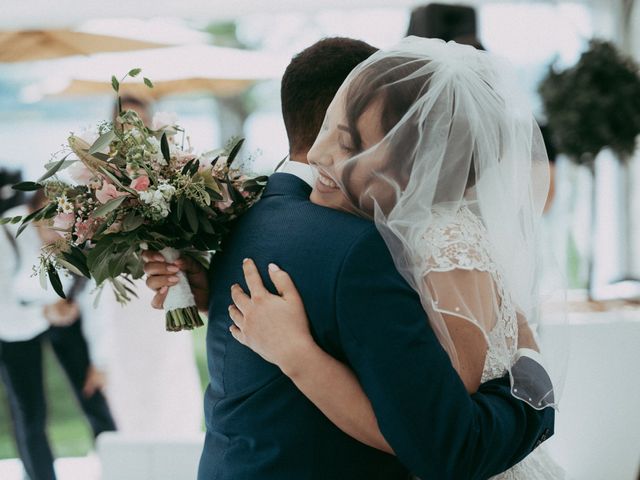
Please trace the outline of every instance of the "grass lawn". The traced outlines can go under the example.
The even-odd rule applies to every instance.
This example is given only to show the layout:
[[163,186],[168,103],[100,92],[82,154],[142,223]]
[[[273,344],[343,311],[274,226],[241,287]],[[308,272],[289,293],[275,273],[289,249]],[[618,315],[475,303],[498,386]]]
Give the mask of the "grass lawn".
[[[48,405],[48,431],[51,445],[56,457],[69,456],[83,456],[91,449],[93,440],[89,426],[85,419],[75,398],[65,375],[50,347],[46,343],[44,354],[45,386]],[[18,457],[13,436],[13,430],[4,383],[0,382],[0,459]],[[207,384],[205,340],[206,328],[199,328],[194,333],[194,347],[197,365],[203,387]]]

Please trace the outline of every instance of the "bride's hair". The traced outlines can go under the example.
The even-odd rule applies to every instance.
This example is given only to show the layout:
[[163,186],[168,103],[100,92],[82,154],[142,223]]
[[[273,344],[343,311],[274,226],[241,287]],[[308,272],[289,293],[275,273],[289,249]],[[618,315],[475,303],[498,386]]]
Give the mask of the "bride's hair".
[[[345,105],[347,125],[351,138],[355,155],[363,151],[362,138],[357,126],[359,120],[366,110],[379,101],[381,105],[379,112],[380,125],[387,144],[385,163],[387,168],[380,169],[377,173],[384,173],[403,186],[407,183],[415,161],[421,158],[415,155],[415,149],[420,142],[429,141],[431,121],[435,115],[442,115],[441,111],[431,112],[412,128],[402,128],[388,135],[405,117],[416,114],[415,107],[418,101],[428,94],[432,73],[423,73],[431,60],[427,59],[415,59],[409,60],[404,56],[390,56],[369,64],[354,75],[347,89]],[[469,161],[466,189],[473,187],[476,181],[473,152]],[[347,188],[350,184],[349,178],[356,166],[356,162],[348,162],[342,173],[342,181]],[[346,193],[352,202],[357,202],[358,195],[362,193],[347,189]],[[453,101],[450,107],[452,118],[456,107],[456,94],[455,89],[451,93]],[[438,197],[445,198],[446,192],[439,192]],[[465,121],[464,117],[458,117],[458,123]],[[448,101],[443,98],[442,103]]]

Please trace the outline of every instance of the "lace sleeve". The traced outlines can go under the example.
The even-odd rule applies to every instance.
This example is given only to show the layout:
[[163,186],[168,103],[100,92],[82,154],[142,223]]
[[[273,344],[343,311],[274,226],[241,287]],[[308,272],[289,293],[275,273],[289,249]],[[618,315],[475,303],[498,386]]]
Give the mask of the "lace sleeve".
[[421,259],[424,284],[433,310],[445,315],[452,315],[470,321],[479,327],[487,341],[489,332],[493,329],[498,319],[502,301],[496,275],[496,271],[486,244],[487,240],[481,223],[468,209],[462,208],[456,216],[436,215],[423,237],[423,255]]

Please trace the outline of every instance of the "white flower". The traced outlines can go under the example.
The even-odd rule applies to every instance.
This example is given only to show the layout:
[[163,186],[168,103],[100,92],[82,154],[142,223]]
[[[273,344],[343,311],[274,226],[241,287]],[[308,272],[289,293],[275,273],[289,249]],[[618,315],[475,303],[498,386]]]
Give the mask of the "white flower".
[[175,193],[175,189],[176,188],[171,185],[164,183],[158,185],[158,189],[162,194],[165,199],[165,200],[170,201],[173,196]]
[[159,130],[165,127],[171,127],[177,124],[177,114],[174,112],[158,112],[153,116],[151,130]]
[[57,198],[58,207],[58,211],[61,213],[65,214],[69,214],[74,212],[74,207],[73,205],[64,194]]
[[161,149],[161,144],[156,138],[151,136],[147,140],[150,145],[150,150],[151,156],[150,161],[162,166],[166,166],[167,163],[162,154]]
[[[139,198],[146,204],[152,207],[153,210],[157,213],[163,218],[169,215],[169,199],[166,198],[162,191],[158,189],[150,189],[145,191],[139,192]],[[173,187],[171,187],[174,191]]]

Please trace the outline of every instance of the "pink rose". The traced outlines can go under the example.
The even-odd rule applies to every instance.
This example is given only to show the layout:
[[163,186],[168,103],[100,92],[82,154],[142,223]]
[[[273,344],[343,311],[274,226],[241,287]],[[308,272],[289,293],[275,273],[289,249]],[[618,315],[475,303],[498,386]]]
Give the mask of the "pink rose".
[[72,213],[59,213],[54,217],[53,224],[53,228],[57,230],[59,234],[63,235],[65,231],[66,232],[70,230],[73,226],[75,222],[75,215]]
[[149,188],[150,184],[149,176],[143,175],[134,179],[131,184],[131,188],[135,189],[137,191],[145,191]]
[[104,204],[116,198],[127,195],[127,193],[118,191],[114,185],[109,183],[105,182],[100,190],[98,190],[95,192],[97,200],[101,203]]

